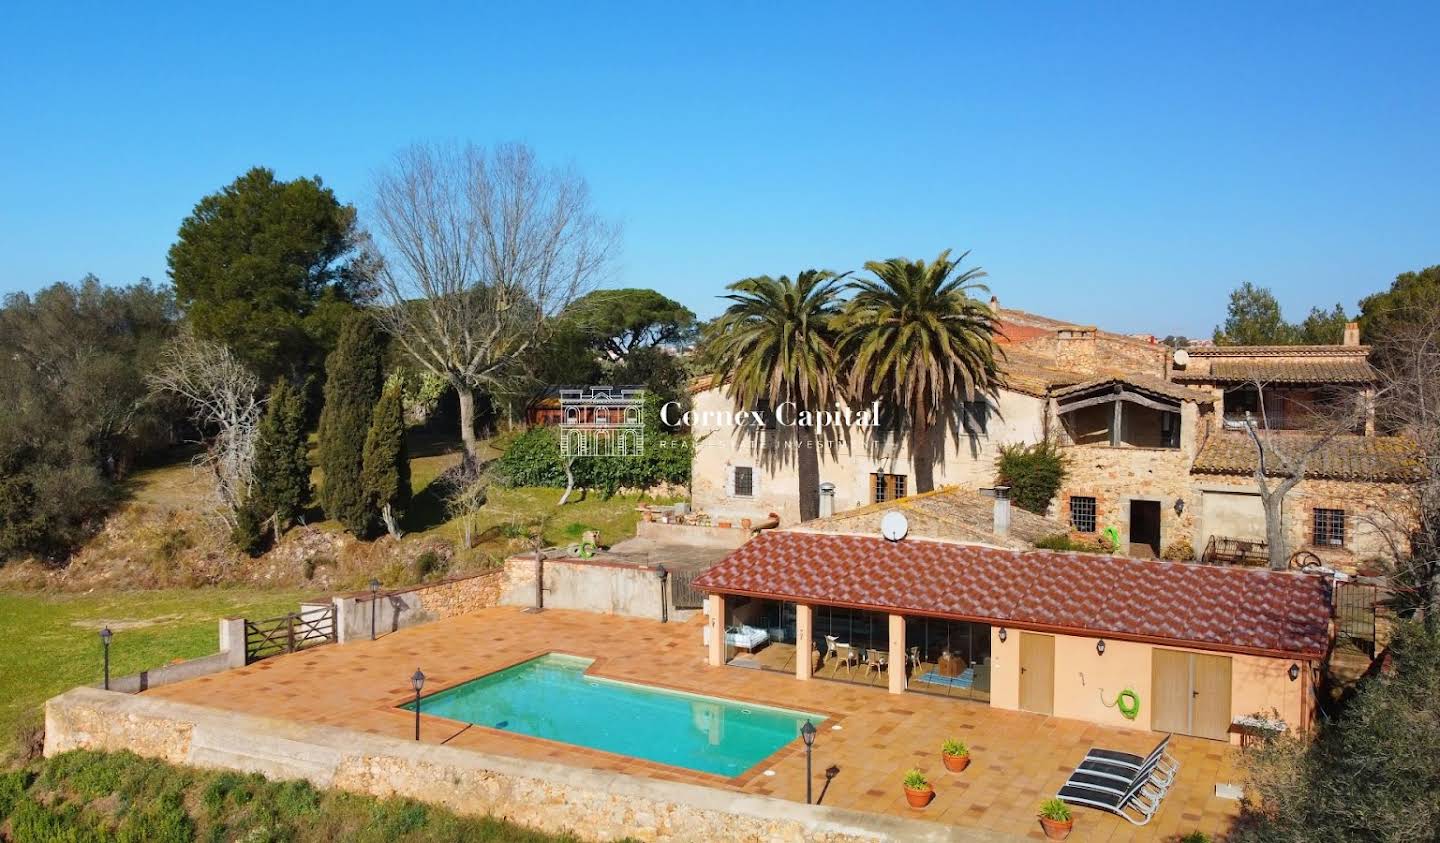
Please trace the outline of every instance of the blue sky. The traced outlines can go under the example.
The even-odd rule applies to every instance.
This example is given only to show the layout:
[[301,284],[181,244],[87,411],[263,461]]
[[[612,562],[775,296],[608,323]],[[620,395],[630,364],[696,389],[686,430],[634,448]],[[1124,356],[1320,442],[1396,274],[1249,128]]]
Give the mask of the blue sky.
[[572,163],[589,178],[599,209],[624,224],[624,247],[613,284],[654,287],[712,316],[724,284],[746,275],[860,267],[864,260],[969,249],[1005,304],[1121,330],[1206,335],[1223,314],[1227,291],[1244,279],[1272,287],[1295,320],[1313,304],[1349,306],[1402,271],[1440,262],[1440,49],[1440,4],[1218,4],[585,4],[323,7],[252,4],[148,10],[117,3],[83,9],[8,8],[0,59],[0,291],[26,290],[93,272],[112,284],[165,276],[165,252],[194,201],[258,163],[289,177],[318,174],[363,212],[372,173],[411,140],[528,141],[548,162]]

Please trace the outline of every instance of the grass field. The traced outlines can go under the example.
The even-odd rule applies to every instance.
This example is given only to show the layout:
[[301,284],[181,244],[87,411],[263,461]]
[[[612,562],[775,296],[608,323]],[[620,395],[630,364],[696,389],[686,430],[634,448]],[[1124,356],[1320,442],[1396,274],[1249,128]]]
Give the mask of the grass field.
[[116,592],[81,595],[59,594],[0,594],[0,756],[7,749],[21,724],[39,723],[43,700],[78,685],[99,682],[102,676],[102,654],[98,631],[107,623],[114,634],[111,646],[112,676],[122,676],[158,666],[173,660],[203,656],[217,651],[217,618],[224,616],[270,617],[292,611],[307,593],[197,589],[183,590]]
[[460,843],[559,843],[577,838],[532,831],[496,818],[459,816],[440,808],[401,798],[378,799],[339,791],[318,790],[305,781],[269,781],[260,776],[178,767],[128,754],[75,751],[35,763],[26,768],[0,772],[0,839],[54,843],[194,843],[198,841],[234,841],[310,843]]

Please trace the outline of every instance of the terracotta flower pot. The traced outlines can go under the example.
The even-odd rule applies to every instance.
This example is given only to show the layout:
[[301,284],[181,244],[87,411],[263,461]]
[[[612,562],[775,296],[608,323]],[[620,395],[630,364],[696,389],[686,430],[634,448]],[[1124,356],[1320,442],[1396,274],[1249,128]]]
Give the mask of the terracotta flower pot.
[[911,808],[923,808],[927,806],[933,798],[934,794],[933,786],[922,790],[917,790],[902,786],[908,803]]
[[743,529],[750,530],[753,521],[749,518],[742,518],[740,523]]
[[1073,829],[1074,822],[1073,818],[1069,820],[1061,821],[1041,817],[1040,821],[1047,839],[1054,840],[1063,840],[1067,838]]
[[942,758],[944,765],[948,771],[955,773],[961,772],[967,768],[970,762],[970,755],[964,755],[954,756],[942,753]]
[[726,520],[718,521],[719,528],[725,529],[729,529],[732,525],[730,521]]

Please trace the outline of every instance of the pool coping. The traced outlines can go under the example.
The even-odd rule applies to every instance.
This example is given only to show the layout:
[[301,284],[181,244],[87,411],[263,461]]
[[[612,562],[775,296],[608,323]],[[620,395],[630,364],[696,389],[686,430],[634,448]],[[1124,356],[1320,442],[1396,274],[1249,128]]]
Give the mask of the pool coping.
[[[803,754],[804,748],[798,735],[742,773],[731,777],[567,742],[510,731],[426,713],[422,705],[419,715],[426,722],[452,724],[457,731],[440,743],[445,745],[460,735],[473,730],[548,747],[561,747],[584,755],[593,753],[603,760],[617,760],[627,764],[662,771],[674,771],[700,778],[710,783],[740,789],[761,776],[775,764],[794,755]],[[592,661],[582,675],[643,688],[650,687],[664,691],[741,703],[803,714],[822,714],[830,728],[843,728],[844,714],[817,707],[809,707],[803,711],[753,697],[734,696],[718,697],[684,687],[661,682],[638,682],[632,679],[606,675],[601,670],[612,657],[595,656],[564,649],[546,648],[506,661],[487,671],[443,684],[420,696],[421,701],[460,686],[551,654]],[[404,716],[407,721],[413,720],[415,711],[403,707],[415,703],[413,694],[375,707],[391,717]]]

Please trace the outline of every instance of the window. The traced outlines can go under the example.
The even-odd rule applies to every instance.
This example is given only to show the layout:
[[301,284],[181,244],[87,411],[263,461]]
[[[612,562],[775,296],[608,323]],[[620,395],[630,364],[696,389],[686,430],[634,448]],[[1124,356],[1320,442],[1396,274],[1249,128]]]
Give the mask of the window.
[[733,468],[733,495],[741,497],[752,497],[754,486],[754,469],[750,467],[737,467]]
[[1343,547],[1345,540],[1345,510],[1316,508],[1313,512],[1313,544],[1319,546]]
[[906,488],[906,475],[874,473],[871,475],[874,494],[873,501],[879,503],[905,497],[907,493]]
[[1081,532],[1094,532],[1096,528],[1096,498],[1083,496],[1071,496],[1069,504],[1070,510],[1070,521],[1073,528]]

